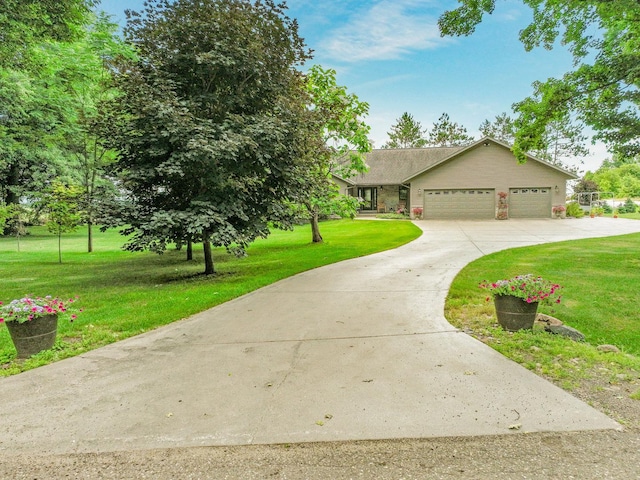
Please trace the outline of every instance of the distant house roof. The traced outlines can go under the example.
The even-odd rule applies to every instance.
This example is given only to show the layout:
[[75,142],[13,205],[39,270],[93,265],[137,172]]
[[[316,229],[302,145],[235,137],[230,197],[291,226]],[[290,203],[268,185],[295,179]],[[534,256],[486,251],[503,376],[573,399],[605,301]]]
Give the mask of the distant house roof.
[[[458,147],[434,147],[403,149],[379,149],[371,151],[366,158],[366,162],[369,167],[369,171],[352,178],[349,183],[361,185],[394,185],[406,183],[415,177],[435,167],[487,142],[491,142],[510,150],[509,145],[489,137],[485,137],[469,145]],[[545,161],[532,156],[527,156],[528,161],[537,162],[563,173],[569,178],[579,178],[574,173]]]

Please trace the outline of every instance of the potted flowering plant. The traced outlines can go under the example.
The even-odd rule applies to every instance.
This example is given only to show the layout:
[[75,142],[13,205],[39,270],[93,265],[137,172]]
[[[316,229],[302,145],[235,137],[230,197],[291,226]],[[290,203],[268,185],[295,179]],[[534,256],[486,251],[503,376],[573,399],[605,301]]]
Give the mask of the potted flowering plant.
[[412,212],[414,216],[414,218],[419,219],[423,218],[422,217],[423,212],[423,208],[419,207],[414,207],[412,210]]
[[552,211],[553,213],[556,218],[562,218],[566,211],[566,207],[562,205],[556,205],[552,207]]
[[70,306],[78,298],[72,298],[65,300],[53,296],[37,297],[26,296],[22,298],[13,300],[7,304],[0,303],[0,323],[6,324],[13,342],[18,354],[18,358],[27,358],[43,350],[49,349],[54,345],[57,331],[58,316],[67,315],[72,322],[78,316],[70,311]]
[[532,274],[527,274],[493,282],[484,281],[479,284],[480,288],[489,290],[493,298],[498,321],[505,330],[514,331],[522,329],[532,329],[539,303],[560,303],[561,299],[559,292],[562,286]]

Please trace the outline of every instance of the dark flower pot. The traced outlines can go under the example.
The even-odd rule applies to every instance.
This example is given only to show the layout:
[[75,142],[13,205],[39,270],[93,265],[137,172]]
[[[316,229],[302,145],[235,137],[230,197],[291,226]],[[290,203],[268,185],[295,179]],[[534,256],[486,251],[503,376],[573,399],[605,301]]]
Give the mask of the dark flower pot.
[[6,322],[7,327],[17,352],[17,359],[25,359],[42,351],[52,348],[55,342],[57,330],[57,322],[58,318],[56,314],[38,317],[30,321],[22,323],[15,321]]
[[537,314],[538,302],[527,303],[524,299],[508,295],[494,295],[494,303],[499,324],[507,331],[517,331],[523,329],[532,329]]

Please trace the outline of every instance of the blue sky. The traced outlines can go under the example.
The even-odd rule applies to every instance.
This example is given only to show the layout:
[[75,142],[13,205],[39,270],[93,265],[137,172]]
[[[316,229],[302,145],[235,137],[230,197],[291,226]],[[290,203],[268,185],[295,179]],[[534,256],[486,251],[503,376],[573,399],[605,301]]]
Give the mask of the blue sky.
[[[308,63],[336,69],[338,82],[371,106],[367,122],[372,128],[371,137],[376,147],[380,147],[388,140],[387,133],[404,111],[408,112],[426,128],[430,128],[443,112],[468,129],[469,133],[479,138],[478,127],[484,119],[492,120],[503,111],[511,114],[511,105],[532,93],[532,82],[560,76],[572,68],[572,60],[566,49],[560,46],[550,52],[541,48],[527,53],[518,39],[518,32],[530,22],[532,13],[517,0],[498,0],[496,11],[484,20],[471,37],[441,38],[437,26],[437,18],[446,10],[456,8],[457,2],[452,0],[288,0],[289,16],[298,19],[301,35],[314,51],[314,58]],[[124,9],[142,10],[143,0],[103,0],[99,8],[113,15],[115,20],[124,24]],[[590,146],[592,152],[580,170],[595,170],[608,155],[602,145]]]

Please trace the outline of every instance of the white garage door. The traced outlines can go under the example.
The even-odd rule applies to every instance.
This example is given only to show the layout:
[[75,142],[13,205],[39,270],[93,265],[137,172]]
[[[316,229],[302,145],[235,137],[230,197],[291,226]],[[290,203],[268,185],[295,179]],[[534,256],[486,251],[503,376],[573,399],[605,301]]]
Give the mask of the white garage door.
[[511,188],[509,192],[509,217],[514,218],[547,218],[551,216],[551,188]]
[[477,218],[486,219],[495,217],[495,195],[493,189],[456,189],[454,190],[426,190],[423,192],[424,198],[424,209],[423,218],[428,219],[440,219]]

